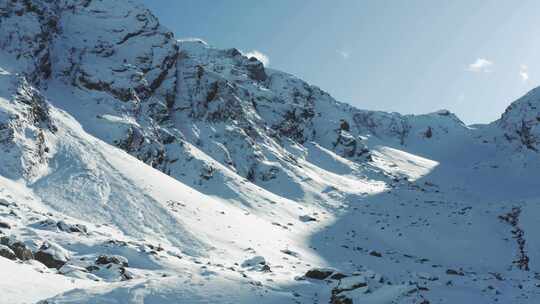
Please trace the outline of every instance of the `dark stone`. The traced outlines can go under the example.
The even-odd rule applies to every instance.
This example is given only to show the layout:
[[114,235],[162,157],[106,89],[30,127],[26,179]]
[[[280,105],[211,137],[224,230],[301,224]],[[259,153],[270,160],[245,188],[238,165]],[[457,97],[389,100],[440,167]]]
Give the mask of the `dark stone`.
[[87,266],[86,269],[89,272],[98,271],[100,268],[99,267],[94,265],[89,265],[91,266]]
[[330,278],[336,280],[340,280],[340,279],[348,277],[348,276],[342,273],[337,272],[333,274],[332,275]]
[[249,77],[254,80],[259,81],[265,81],[268,77],[265,71],[263,63],[253,57],[249,58],[249,62],[246,67],[249,73]]
[[115,256],[100,255],[97,259],[95,263],[98,265],[102,265],[113,264],[121,265],[125,267],[128,267],[128,262],[124,261],[123,261],[119,258]]
[[428,127],[427,131],[425,133],[425,137],[427,138],[431,138],[433,136],[432,129],[431,127]]
[[4,222],[0,222],[0,228],[9,229],[11,229],[11,225],[8,225],[10,224]]
[[350,127],[349,123],[345,120],[341,120],[340,123],[340,129],[346,131],[350,131]]
[[17,258],[17,256],[15,254],[9,247],[5,246],[0,246],[0,256],[11,260],[16,260]]
[[369,252],[370,255],[376,257],[382,257],[382,254],[379,252],[373,250]]
[[24,261],[34,259],[34,256],[31,250],[27,248],[25,244],[21,242],[15,242],[7,247],[11,248],[17,257],[19,259]]
[[309,215],[301,215],[303,216],[299,216],[299,220],[303,222],[308,222],[317,221],[317,219]]
[[49,253],[42,251],[37,251],[35,255],[35,259],[43,264],[49,268],[54,268],[59,269],[67,263],[64,261],[57,260]]
[[353,304],[353,300],[350,298],[344,295],[333,295],[330,303],[333,304]]
[[326,269],[321,269],[316,268],[309,270],[305,275],[305,277],[318,280],[323,280],[329,277],[334,271]]
[[447,269],[446,274],[449,275],[455,275],[464,276],[464,273],[462,271],[458,271],[453,269]]

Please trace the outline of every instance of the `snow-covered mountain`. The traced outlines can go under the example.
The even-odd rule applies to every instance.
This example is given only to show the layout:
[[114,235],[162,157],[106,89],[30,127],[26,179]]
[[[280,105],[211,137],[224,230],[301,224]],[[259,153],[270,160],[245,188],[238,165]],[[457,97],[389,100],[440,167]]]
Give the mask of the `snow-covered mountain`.
[[257,59],[245,57],[238,49],[218,50],[199,40],[177,40],[149,10],[133,1],[63,0],[0,0],[0,267],[5,270],[0,279],[1,303],[497,303],[537,303],[540,299],[540,243],[534,235],[540,226],[540,96],[537,88],[509,106],[499,120],[487,125],[467,126],[449,111],[412,115],[361,110],[333,99],[329,94],[289,74],[264,67]]

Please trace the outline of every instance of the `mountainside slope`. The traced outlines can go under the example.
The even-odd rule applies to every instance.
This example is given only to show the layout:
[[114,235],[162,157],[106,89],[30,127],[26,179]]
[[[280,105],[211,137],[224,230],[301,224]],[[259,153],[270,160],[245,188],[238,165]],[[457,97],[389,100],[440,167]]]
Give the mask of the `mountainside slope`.
[[[496,123],[469,128],[446,109],[421,116],[361,110],[335,100],[329,94],[289,74],[267,68],[255,58],[246,58],[237,49],[218,50],[199,40],[177,40],[147,9],[132,1],[61,0],[0,1],[0,253],[0,261],[11,273],[0,280],[0,290],[7,291],[6,303],[103,303],[219,303],[453,303],[535,303],[540,299],[539,276],[540,245],[533,236],[538,227],[540,189],[537,176],[540,168],[538,124],[540,101],[535,90],[513,103]],[[36,276],[33,291],[13,288],[17,284],[27,284],[29,272]]]

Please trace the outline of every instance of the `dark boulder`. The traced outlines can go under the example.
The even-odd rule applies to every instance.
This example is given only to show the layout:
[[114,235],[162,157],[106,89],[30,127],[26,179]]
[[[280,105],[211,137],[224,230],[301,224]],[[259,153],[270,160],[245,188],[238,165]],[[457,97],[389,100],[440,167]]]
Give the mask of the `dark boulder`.
[[49,268],[54,268],[59,269],[66,264],[69,259],[69,256],[67,251],[58,245],[53,243],[45,242],[35,254],[34,257],[36,260],[42,263]]
[[15,254],[17,258],[23,261],[34,259],[34,256],[32,252],[24,243],[20,242],[16,242],[8,246],[12,249]]
[[319,280],[323,280],[327,278],[334,273],[334,270],[321,268],[312,268],[314,269],[310,269],[305,275],[306,278],[309,278]]
[[17,258],[17,257],[13,251],[13,250],[6,246],[2,245],[0,245],[0,256],[11,260],[16,260]]

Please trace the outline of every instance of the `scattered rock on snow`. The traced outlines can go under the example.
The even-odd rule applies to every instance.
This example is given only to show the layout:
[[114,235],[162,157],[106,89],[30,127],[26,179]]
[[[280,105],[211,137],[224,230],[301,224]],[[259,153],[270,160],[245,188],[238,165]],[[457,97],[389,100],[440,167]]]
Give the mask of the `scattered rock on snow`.
[[447,275],[455,275],[464,276],[464,273],[461,271],[456,270],[452,269],[447,269],[446,272]]
[[369,252],[370,255],[376,257],[382,257],[382,254],[381,253],[374,250],[373,250]]
[[317,221],[317,219],[309,215],[301,215],[303,216],[299,216],[299,220],[303,222],[308,222]]
[[97,259],[95,263],[98,265],[103,265],[112,264],[121,265],[125,267],[128,267],[128,259],[122,256],[116,255],[110,255],[112,256],[104,255],[100,255]]
[[0,198],[0,206],[8,207],[12,204],[10,202],[3,198]]
[[254,257],[253,257],[244,261],[241,265],[241,266],[245,268],[248,267],[253,267],[259,265],[265,265],[267,264],[265,258],[261,256],[256,256]]
[[3,245],[7,247],[13,251],[17,258],[23,261],[30,260],[34,258],[32,251],[29,249],[27,247],[24,243],[17,241],[6,236],[0,238],[0,244]]

